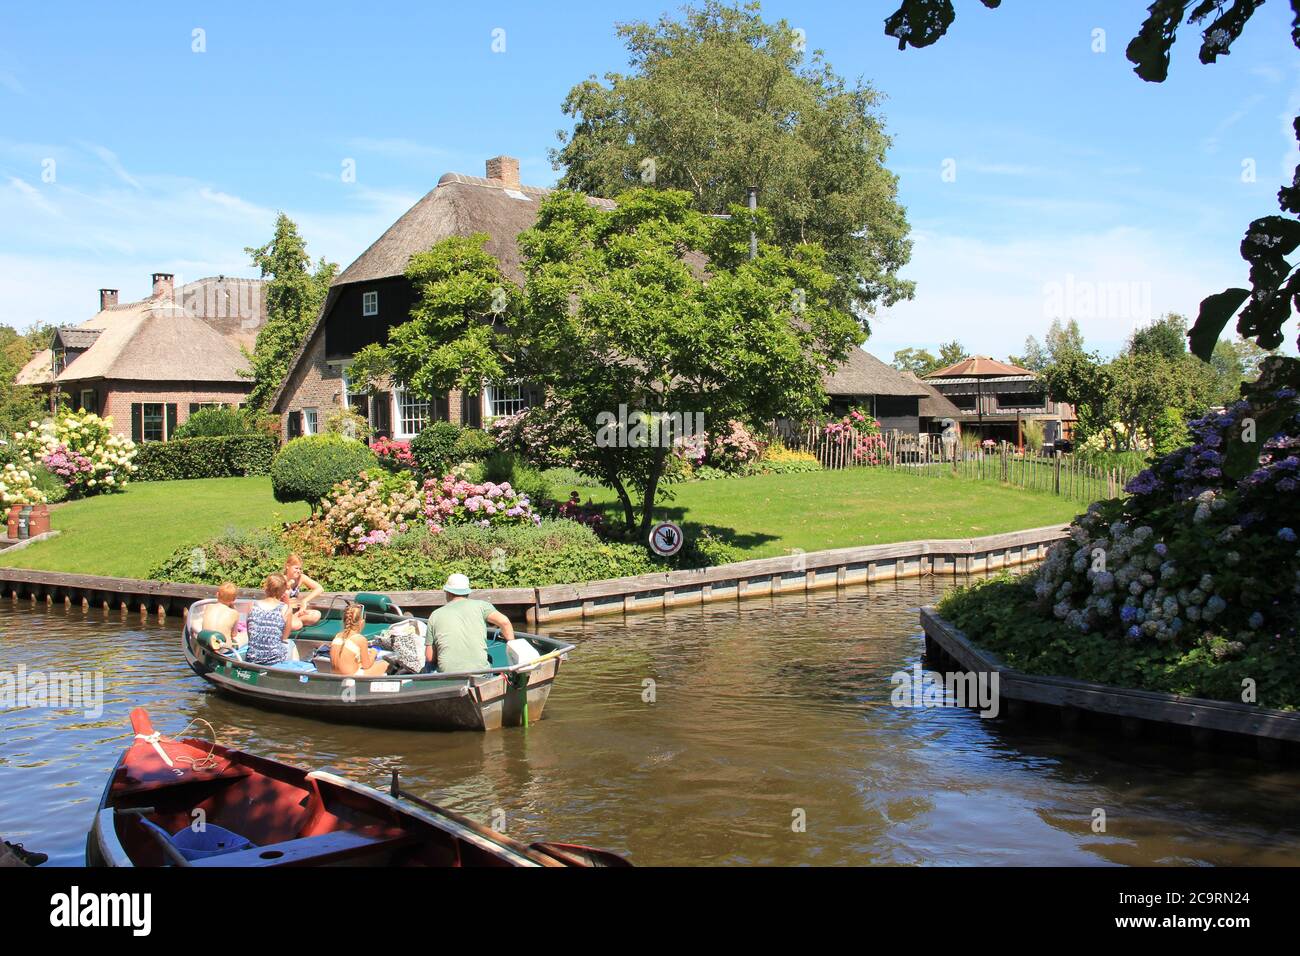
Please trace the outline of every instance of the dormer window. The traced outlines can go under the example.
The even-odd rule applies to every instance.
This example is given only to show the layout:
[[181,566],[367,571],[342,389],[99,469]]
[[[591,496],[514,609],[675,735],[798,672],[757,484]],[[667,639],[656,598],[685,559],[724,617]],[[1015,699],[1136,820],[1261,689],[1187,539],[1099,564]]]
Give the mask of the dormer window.
[[368,291],[363,293],[363,317],[376,316],[378,313],[378,291]]

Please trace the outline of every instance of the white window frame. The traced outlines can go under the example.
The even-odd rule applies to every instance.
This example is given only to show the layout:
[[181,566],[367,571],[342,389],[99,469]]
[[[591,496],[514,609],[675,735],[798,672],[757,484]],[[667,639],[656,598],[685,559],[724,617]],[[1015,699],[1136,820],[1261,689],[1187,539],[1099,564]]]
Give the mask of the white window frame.
[[312,435],[319,434],[319,409],[315,407],[302,408],[302,426],[304,435]]
[[377,316],[379,311],[378,306],[378,291],[363,291],[362,313],[364,317]]
[[[392,421],[395,437],[402,439],[409,439],[414,437],[433,420],[433,402],[416,397],[405,390],[394,389],[392,393],[393,409]],[[408,424],[419,426],[413,429]],[[412,413],[408,415],[408,408]]]
[[[507,382],[486,385],[483,391],[484,404],[483,415],[484,422],[516,413],[528,407],[526,390],[523,382]],[[508,396],[499,395],[498,391],[503,392],[509,391],[514,393]]]

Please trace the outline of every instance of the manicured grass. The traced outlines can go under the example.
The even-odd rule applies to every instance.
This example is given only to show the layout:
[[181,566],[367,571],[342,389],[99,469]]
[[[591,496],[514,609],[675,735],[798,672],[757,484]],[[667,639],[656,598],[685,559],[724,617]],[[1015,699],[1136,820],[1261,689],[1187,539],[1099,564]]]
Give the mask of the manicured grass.
[[[863,469],[687,482],[669,487],[673,498],[661,501],[658,517],[681,522],[689,533],[708,526],[732,541],[746,557],[765,557],[805,551],[919,539],[971,537],[1066,522],[1082,509],[1079,504],[1060,497],[950,477],[924,477],[882,469]],[[139,578],[182,545],[197,545],[230,529],[253,529],[305,516],[308,507],[300,503],[282,505],[274,501],[268,477],[249,477],[131,484],[123,493],[63,504],[52,511],[52,524],[60,536],[15,552],[0,552],[0,565]],[[604,488],[581,488],[582,497],[612,506],[616,497]],[[558,486],[553,491],[560,497],[570,489]]]
[[0,552],[0,565],[144,579],[148,570],[183,544],[199,544],[231,528],[248,529],[301,518],[309,511],[304,503],[280,504],[273,499],[269,476],[132,483],[120,494],[105,495],[59,505],[51,510],[51,526],[62,533],[57,537],[14,552]]
[[[1049,494],[947,476],[927,477],[887,469],[857,468],[841,470],[680,483],[668,487],[674,499],[662,500],[656,516],[681,522],[688,533],[703,526],[725,533],[749,557],[768,557],[790,553],[796,548],[808,551],[919,539],[973,537],[1067,522],[1084,509],[1081,503]],[[604,489],[582,488],[579,494],[605,506],[611,517],[622,516],[614,494]],[[557,487],[552,490],[559,496],[569,489]]]

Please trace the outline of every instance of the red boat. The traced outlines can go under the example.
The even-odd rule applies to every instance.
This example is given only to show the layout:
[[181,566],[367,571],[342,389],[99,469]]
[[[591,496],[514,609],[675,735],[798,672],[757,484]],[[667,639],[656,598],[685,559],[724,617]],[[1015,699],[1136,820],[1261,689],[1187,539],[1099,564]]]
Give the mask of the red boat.
[[324,772],[307,770],[198,739],[172,740],[154,731],[146,710],[137,707],[130,716],[137,737],[121,757],[107,785],[87,841],[88,866],[266,867],[271,866],[631,866],[614,853],[578,845],[541,842],[525,845],[461,815],[400,792],[396,772],[390,794]]

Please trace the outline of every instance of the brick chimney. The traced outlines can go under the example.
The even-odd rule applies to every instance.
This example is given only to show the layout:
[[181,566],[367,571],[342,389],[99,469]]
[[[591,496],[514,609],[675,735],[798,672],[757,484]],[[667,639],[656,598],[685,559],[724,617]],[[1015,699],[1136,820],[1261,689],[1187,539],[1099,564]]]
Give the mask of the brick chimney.
[[173,283],[174,275],[167,273],[154,273],[152,276],[152,297],[157,298],[162,297],[167,298],[171,298],[173,293]]
[[488,179],[499,181],[504,187],[517,190],[521,188],[519,168],[519,159],[507,156],[497,156],[486,161],[486,175]]
[[100,305],[100,310],[102,311],[118,304],[118,290],[114,289],[99,289]]

